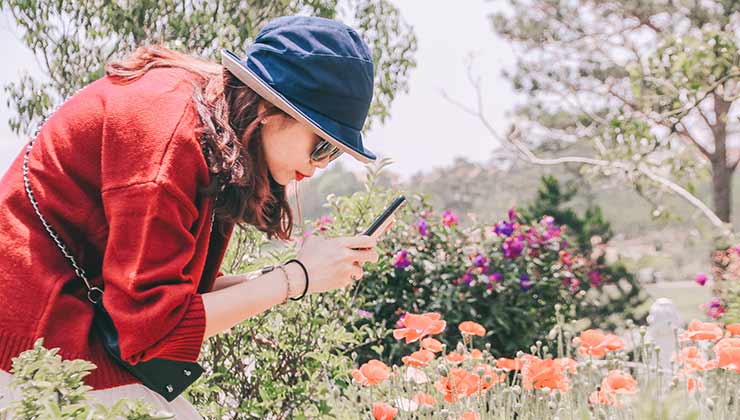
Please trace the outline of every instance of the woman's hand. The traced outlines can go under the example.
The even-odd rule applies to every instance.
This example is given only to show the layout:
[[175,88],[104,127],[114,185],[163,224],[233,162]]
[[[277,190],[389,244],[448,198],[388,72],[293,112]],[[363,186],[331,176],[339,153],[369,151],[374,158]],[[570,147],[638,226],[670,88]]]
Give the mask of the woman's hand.
[[359,280],[363,275],[362,265],[366,262],[377,262],[379,257],[375,249],[377,241],[370,236],[361,235],[349,237],[325,238],[313,236],[306,239],[298,255],[298,259],[305,265],[309,275],[309,286],[308,293],[318,293],[345,287],[355,280]]

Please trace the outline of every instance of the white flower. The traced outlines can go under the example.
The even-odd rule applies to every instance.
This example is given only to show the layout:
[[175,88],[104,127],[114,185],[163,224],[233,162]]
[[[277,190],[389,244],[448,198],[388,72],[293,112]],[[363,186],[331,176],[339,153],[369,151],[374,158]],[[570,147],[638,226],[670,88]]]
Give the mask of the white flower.
[[411,400],[401,397],[400,397],[395,401],[396,405],[400,410],[408,412],[412,412],[417,410],[418,409],[418,405],[415,401]]
[[412,367],[408,367],[404,376],[404,379],[408,382],[413,382],[417,384],[422,384],[428,382],[428,378],[426,374],[422,370]]

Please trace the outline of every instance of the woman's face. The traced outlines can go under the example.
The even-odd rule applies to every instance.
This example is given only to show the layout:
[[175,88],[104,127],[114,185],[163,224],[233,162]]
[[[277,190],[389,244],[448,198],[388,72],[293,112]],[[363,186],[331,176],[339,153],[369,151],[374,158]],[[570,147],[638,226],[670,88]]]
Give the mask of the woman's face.
[[274,180],[284,186],[293,180],[312,176],[317,168],[325,168],[329,162],[328,158],[321,161],[311,161],[310,156],[320,139],[308,126],[284,114],[280,113],[266,117],[262,121],[261,133],[263,146],[269,170]]

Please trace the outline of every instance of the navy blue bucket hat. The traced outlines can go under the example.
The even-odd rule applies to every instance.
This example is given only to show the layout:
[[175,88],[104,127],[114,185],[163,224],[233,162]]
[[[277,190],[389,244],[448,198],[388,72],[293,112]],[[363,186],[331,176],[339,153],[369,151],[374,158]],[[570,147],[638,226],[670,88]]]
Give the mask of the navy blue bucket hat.
[[373,62],[369,49],[356,31],[339,21],[315,17],[291,16],[274,19],[263,27],[247,50],[245,59],[241,59],[233,53],[225,49],[221,50],[223,66],[262,97],[295,119],[309,125],[316,134],[362,162],[367,163],[376,159],[375,154],[364,147],[362,131],[373,95]]

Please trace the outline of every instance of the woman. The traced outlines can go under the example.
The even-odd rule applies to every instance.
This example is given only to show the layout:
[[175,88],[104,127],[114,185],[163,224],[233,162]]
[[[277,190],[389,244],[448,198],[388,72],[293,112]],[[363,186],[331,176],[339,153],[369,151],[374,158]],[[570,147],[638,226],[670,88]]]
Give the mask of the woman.
[[4,279],[0,294],[0,397],[0,405],[18,397],[8,387],[12,359],[42,337],[47,348],[59,347],[63,359],[87,358],[98,366],[85,380],[94,398],[109,405],[122,397],[142,398],[183,418],[200,418],[181,395],[170,403],[150,390],[107,355],[92,324],[93,307],[88,300],[87,289],[44,228],[29,196],[34,195],[42,214],[86,271],[92,285],[104,290],[103,303],[118,333],[121,358],[131,364],[156,358],[196,362],[203,340],[289,299],[344,287],[362,276],[362,263],[377,261],[374,238],[362,236],[327,239],[310,238],[303,244],[296,261],[249,280],[245,274],[224,276],[218,271],[235,224],[251,224],[272,237],[289,239],[294,221],[285,194],[286,184],[312,175],[343,152],[367,163],[376,157],[363,146],[361,132],[372,97],[373,65],[368,48],[354,30],[334,20],[307,17],[283,17],[270,22],[260,32],[243,60],[224,49],[223,67],[159,47],[142,47],[124,60],[106,65],[106,76],[84,87],[46,121],[29,153],[28,169],[32,195],[24,188],[22,152],[0,182],[0,267]]

